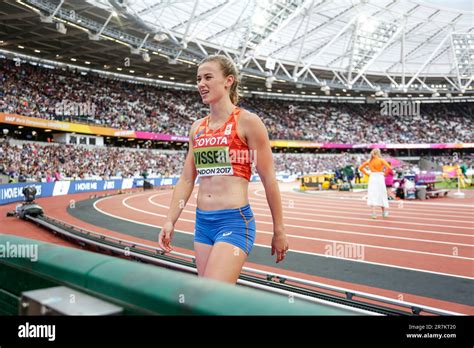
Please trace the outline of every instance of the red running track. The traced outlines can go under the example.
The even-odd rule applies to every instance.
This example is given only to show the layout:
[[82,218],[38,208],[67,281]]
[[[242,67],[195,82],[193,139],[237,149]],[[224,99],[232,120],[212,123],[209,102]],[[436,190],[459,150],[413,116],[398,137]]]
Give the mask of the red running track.
[[[472,279],[474,275],[473,261],[474,257],[474,198],[472,192],[468,192],[465,199],[440,198],[425,202],[404,202],[402,206],[392,204],[389,218],[370,219],[370,212],[363,198],[364,193],[344,193],[332,192],[313,194],[305,194],[292,191],[295,184],[281,184],[286,230],[292,252],[321,255],[328,256],[328,246],[336,244],[350,245],[357,244],[363,248],[363,258],[347,255],[343,256],[356,262],[377,264],[400,268]],[[106,197],[96,202],[96,209],[105,214],[136,223],[157,226],[157,233],[165,218],[172,192],[167,190]],[[314,276],[256,264],[246,263],[247,267],[255,268],[393,298],[472,315],[474,307],[424,297]],[[80,200],[88,198],[90,194],[41,199],[41,203],[47,215],[63,220],[81,227],[119,237],[155,245],[155,243],[90,225],[69,215],[65,210],[71,199]],[[257,233],[256,244],[269,249],[272,233],[271,215],[265,197],[263,187],[259,184],[251,184],[249,193],[251,205],[257,220]],[[195,191],[176,226],[176,230],[193,235],[196,203]],[[6,233],[21,234],[19,229],[6,228]],[[44,236],[44,231],[28,232],[34,238],[33,234]],[[189,250],[174,248],[178,251],[189,254],[194,254]],[[0,209],[2,214],[11,206]],[[48,241],[55,238],[47,237]]]
[[[362,199],[336,199],[339,197],[315,196],[293,192],[283,192],[285,226],[292,252],[301,252],[326,256],[330,246],[335,243],[349,245],[355,244],[363,247],[364,257],[357,262],[373,263],[440,274],[472,278],[474,274],[473,262],[474,258],[474,229],[472,209],[468,204],[463,203],[464,207],[456,207],[455,215],[449,212],[450,206],[426,205],[404,203],[402,209],[395,205],[389,218],[373,220],[369,217],[370,212]],[[116,196],[103,199],[96,203],[96,209],[103,213],[129,221],[161,227],[171,199],[171,191],[150,192],[129,196]],[[257,222],[257,230],[256,245],[270,246],[272,234],[271,214],[261,187],[253,185],[251,189],[250,200]],[[176,225],[177,230],[193,234],[194,228],[196,199],[194,193]],[[429,214],[434,214],[437,220],[433,222]]]
[[[339,193],[307,194],[291,191],[292,185],[282,185],[282,193],[286,231],[292,252],[321,255],[327,256],[328,247],[334,243],[348,245],[356,244],[364,248],[363,259],[354,261],[457,277],[473,278],[474,242],[473,198],[469,191],[465,200],[444,198],[423,202],[404,202],[402,207],[395,201],[390,210],[390,218],[373,220],[369,218],[370,212],[363,198],[363,193]],[[140,193],[135,195],[109,197],[96,202],[96,209],[102,213],[128,221],[161,228],[173,193],[165,191]],[[372,293],[393,298],[409,301],[468,314],[474,314],[474,308],[467,306],[410,295],[404,296],[397,292],[363,286],[264,266],[247,264],[247,266],[295,276],[301,278]],[[256,245],[269,248],[272,234],[271,214],[267,204],[262,186],[254,183],[250,189],[250,202],[257,220],[257,230]],[[176,225],[176,230],[182,233],[193,234],[195,217],[196,189]]]

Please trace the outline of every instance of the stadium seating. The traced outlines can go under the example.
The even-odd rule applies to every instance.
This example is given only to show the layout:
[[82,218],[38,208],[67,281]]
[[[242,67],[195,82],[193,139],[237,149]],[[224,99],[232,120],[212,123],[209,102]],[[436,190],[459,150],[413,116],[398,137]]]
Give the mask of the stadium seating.
[[[107,79],[94,73],[81,74],[73,70],[59,69],[49,69],[24,63],[18,67],[10,60],[0,60],[0,112],[50,119],[99,124],[115,128],[173,134],[186,136],[193,121],[206,115],[207,110],[196,91],[182,91],[112,79]],[[306,140],[336,143],[441,143],[471,142],[474,128],[470,115],[474,114],[474,106],[469,103],[454,104],[447,106],[443,104],[421,104],[421,115],[397,116],[381,116],[379,104],[337,104],[244,98],[241,102],[241,106],[257,113],[266,125],[271,139]],[[64,106],[81,104],[89,105],[77,114]]]

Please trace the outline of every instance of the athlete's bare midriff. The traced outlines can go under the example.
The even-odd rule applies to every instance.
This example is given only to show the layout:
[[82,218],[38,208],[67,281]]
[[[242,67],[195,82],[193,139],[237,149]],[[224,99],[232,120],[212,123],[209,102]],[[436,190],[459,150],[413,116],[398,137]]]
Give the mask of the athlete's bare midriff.
[[210,177],[201,177],[198,192],[197,203],[197,207],[202,210],[211,210],[234,209],[247,205],[249,203],[248,198],[248,182],[245,178],[234,176],[214,176]]

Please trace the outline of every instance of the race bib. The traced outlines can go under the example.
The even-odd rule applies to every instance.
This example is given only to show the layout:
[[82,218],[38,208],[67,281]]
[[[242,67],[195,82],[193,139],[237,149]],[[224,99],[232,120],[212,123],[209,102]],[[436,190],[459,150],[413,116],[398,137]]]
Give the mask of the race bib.
[[194,160],[196,169],[199,176],[231,175],[233,175],[233,166],[232,168],[229,152],[229,146],[223,146],[219,147],[214,147],[194,148]]

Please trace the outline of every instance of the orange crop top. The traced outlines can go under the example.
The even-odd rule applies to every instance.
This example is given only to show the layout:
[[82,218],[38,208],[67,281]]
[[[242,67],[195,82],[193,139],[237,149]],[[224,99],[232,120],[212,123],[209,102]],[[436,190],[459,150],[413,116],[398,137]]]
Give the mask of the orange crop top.
[[[365,166],[369,166],[369,168],[372,173],[376,172],[380,172],[384,171],[385,176],[386,175],[388,174],[388,170],[392,168],[391,167],[388,163],[388,162],[383,159],[378,157],[375,157],[362,163],[359,169],[363,174],[368,175],[369,175],[365,170]],[[384,169],[385,166],[385,171]]]
[[229,118],[219,129],[213,130],[208,127],[209,121],[209,115],[198,126],[194,135],[193,144],[194,163],[199,177],[222,175],[242,177],[249,181],[251,177],[251,160],[249,148],[245,141],[241,138],[237,132],[237,124],[241,109],[236,107]]

